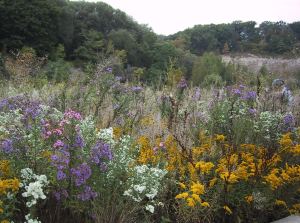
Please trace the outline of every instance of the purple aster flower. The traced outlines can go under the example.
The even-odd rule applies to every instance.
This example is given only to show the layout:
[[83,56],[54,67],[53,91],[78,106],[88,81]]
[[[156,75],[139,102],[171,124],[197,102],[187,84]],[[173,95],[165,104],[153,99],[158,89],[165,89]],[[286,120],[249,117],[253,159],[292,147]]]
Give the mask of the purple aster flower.
[[1,148],[2,146],[2,150],[3,152],[8,154],[9,153],[13,152],[13,144],[12,140],[8,139],[5,139],[2,143]]
[[201,93],[200,88],[196,87],[195,90],[194,94],[193,94],[192,98],[194,101],[198,101],[200,99],[201,95]]
[[108,160],[112,160],[113,158],[112,152],[110,148],[110,145],[101,141],[98,141],[94,147],[92,148],[91,155],[91,161],[96,164],[100,166],[101,164],[102,163]]
[[60,140],[58,140],[54,143],[53,147],[55,148],[59,147],[63,147],[64,145],[64,143]]
[[86,182],[90,177],[92,173],[92,171],[90,167],[87,163],[82,163],[76,168],[71,168],[71,173],[75,178],[75,184],[76,186],[80,186],[86,183]]
[[256,98],[256,92],[254,91],[248,91],[250,92],[246,92],[246,94],[242,97],[246,100],[255,100]]
[[177,85],[177,88],[182,89],[184,89],[188,87],[187,80],[186,82],[185,78],[181,78],[181,79]]
[[85,143],[82,137],[78,134],[77,134],[75,138],[75,142],[74,146],[76,147],[83,148],[85,144]]
[[131,89],[132,91],[138,93],[142,91],[144,89],[140,86],[133,86]]
[[251,108],[247,111],[252,115],[256,115],[257,111],[256,109],[252,108]]
[[286,114],[283,119],[284,127],[286,131],[292,131],[295,125],[295,119],[293,115],[291,114]]
[[93,191],[91,187],[89,186],[85,186],[84,188],[84,192],[83,190],[77,197],[79,197],[77,198],[83,201],[85,201],[93,199],[96,197],[97,197],[97,193]]
[[106,68],[106,72],[111,73],[112,73],[113,69],[111,67],[107,67],[109,68]]
[[232,92],[234,96],[236,96],[240,97],[241,95],[241,90],[239,89],[232,89],[232,91],[230,92]]
[[65,179],[66,178],[66,174],[61,170],[58,170],[57,173],[57,180],[59,180],[60,181]]
[[80,114],[80,113],[74,111],[70,109],[68,110],[64,113],[64,117],[68,118],[69,119],[81,120],[82,118]]

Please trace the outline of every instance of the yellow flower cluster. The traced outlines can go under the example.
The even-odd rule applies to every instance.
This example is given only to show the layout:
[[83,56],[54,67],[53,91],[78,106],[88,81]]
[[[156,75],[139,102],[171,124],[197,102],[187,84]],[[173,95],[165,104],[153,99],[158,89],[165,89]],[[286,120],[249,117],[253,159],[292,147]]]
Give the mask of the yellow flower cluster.
[[138,162],[142,164],[155,163],[156,159],[156,157],[153,148],[151,146],[150,141],[146,136],[142,136],[138,138],[137,142],[140,147],[140,154],[138,158]]
[[[196,203],[200,204],[200,206],[204,207],[208,207],[210,206],[208,202],[202,201],[202,198],[201,200],[200,195],[203,195],[205,192],[205,186],[198,181],[196,182],[192,182],[192,184],[190,186],[190,190],[179,194],[174,198],[178,199],[182,199],[186,201],[187,206],[192,207],[194,207],[198,204]],[[186,187],[184,184],[180,183],[180,187],[185,189]]]
[[7,193],[7,191],[11,190],[13,192],[17,192],[19,189],[20,185],[20,181],[17,179],[16,178],[12,179],[0,180],[0,195],[3,195]]
[[200,171],[205,174],[208,174],[210,171],[214,166],[215,165],[211,162],[208,162],[201,161],[197,162],[195,166],[197,167],[195,168],[199,168]]
[[273,168],[268,175],[264,177],[266,182],[270,184],[271,188],[274,190],[283,185],[286,184],[294,182],[299,182],[300,180],[300,165],[288,166],[290,165],[286,164],[285,168]]
[[9,161],[7,160],[1,160],[0,163],[0,179],[7,178],[10,174],[10,170]]

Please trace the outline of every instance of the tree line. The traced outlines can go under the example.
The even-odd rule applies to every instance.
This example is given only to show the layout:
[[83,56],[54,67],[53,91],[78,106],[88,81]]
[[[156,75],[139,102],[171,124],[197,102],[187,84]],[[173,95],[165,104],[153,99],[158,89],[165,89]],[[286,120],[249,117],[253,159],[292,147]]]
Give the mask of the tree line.
[[[99,59],[114,55],[122,59],[123,68],[134,70],[139,79],[146,82],[160,79],[166,82],[173,71],[178,76],[185,76],[186,79],[190,79],[197,68],[197,64],[203,64],[198,57],[208,52],[212,52],[216,54],[239,53],[253,53],[273,55],[282,55],[295,56],[300,54],[300,21],[289,24],[282,22],[265,22],[259,25],[252,21],[246,22],[235,21],[229,24],[207,25],[198,25],[194,27],[169,36],[160,36],[156,34],[146,25],[138,24],[135,20],[119,10],[115,9],[103,2],[88,2],[61,0],[0,0],[0,49],[3,55],[20,50],[25,46],[33,49],[38,56],[47,56],[52,62],[57,60],[96,63]],[[203,55],[210,58],[214,55]]]

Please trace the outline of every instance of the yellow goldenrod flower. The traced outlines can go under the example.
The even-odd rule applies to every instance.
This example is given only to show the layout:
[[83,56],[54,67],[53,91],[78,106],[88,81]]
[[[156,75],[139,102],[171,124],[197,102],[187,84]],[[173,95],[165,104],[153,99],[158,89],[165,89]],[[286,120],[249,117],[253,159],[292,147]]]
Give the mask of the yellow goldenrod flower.
[[217,181],[217,178],[216,177],[214,178],[213,179],[209,181],[209,187],[213,187]]
[[183,183],[179,182],[179,185],[181,189],[186,189],[186,185]]
[[203,202],[202,201],[201,206],[206,207],[210,207],[209,203],[207,202]]
[[276,200],[275,203],[275,205],[280,206],[282,206],[287,207],[287,205],[285,201],[281,200]]
[[219,142],[224,142],[225,140],[225,136],[223,135],[218,135],[217,133],[216,137],[216,141]]
[[230,214],[232,214],[232,210],[226,205],[222,207],[224,208],[226,214],[232,215]]
[[195,183],[193,181],[192,187],[191,185],[191,190],[194,194],[198,194],[199,195],[203,194],[205,189],[204,190],[204,185],[203,185],[200,183],[199,182]]
[[177,197],[174,198],[179,199],[184,199],[188,197],[190,195],[186,192],[182,192],[184,193],[181,193],[175,196]]
[[214,167],[214,164],[212,162],[208,162],[200,161],[196,163],[195,167],[201,169],[199,170],[205,174],[208,174],[210,170]]
[[245,197],[245,199],[247,203],[251,203],[253,200],[253,196],[251,195],[249,195]]
[[191,197],[196,201],[201,202],[201,199],[199,195],[197,194],[192,194]]
[[189,206],[190,207],[194,207],[196,204],[195,200],[192,198],[190,197],[186,199],[188,207]]

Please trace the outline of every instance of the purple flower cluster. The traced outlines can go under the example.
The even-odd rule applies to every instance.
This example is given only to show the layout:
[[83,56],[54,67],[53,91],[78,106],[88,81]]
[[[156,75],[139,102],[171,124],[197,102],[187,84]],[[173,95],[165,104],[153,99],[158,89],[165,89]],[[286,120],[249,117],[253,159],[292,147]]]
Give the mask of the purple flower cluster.
[[110,150],[110,145],[101,141],[98,141],[94,147],[92,148],[91,155],[91,161],[99,166],[100,166],[101,170],[104,171],[107,169],[107,165],[106,165],[105,161],[114,159],[113,158],[113,155],[111,149]]
[[133,92],[138,93],[142,91],[144,89],[140,86],[133,86],[131,89]]
[[83,148],[85,144],[84,140],[78,133],[75,138],[75,142],[74,147],[81,148]]
[[177,88],[182,89],[184,89],[188,87],[187,80],[186,82],[185,78],[180,78],[182,79],[178,82],[177,87]]
[[14,148],[13,147],[13,141],[10,139],[6,139],[2,142],[1,146],[1,150],[5,153],[8,154],[13,152]]
[[64,171],[66,169],[70,162],[70,154],[67,150],[66,145],[63,145],[65,146],[56,153],[58,154],[53,154],[51,157],[52,162],[51,163],[53,166],[57,168],[57,180],[61,181],[62,180],[66,179],[67,176]]
[[74,111],[70,109],[68,110],[64,113],[64,117],[68,119],[70,119],[81,120],[82,118],[80,114],[80,113]]
[[57,140],[54,144],[53,146],[54,148],[63,147],[64,145],[63,141],[59,140]]
[[90,186],[86,186],[85,184],[84,189],[81,193],[77,195],[78,199],[83,200],[81,201],[85,201],[93,199],[96,197],[97,197],[97,193],[93,191],[91,187]]
[[286,114],[283,118],[284,129],[287,131],[290,131],[294,129],[295,125],[295,119],[293,115],[289,113],[290,114]]
[[194,101],[198,101],[201,97],[201,93],[200,88],[196,87],[195,90],[194,94],[193,94],[192,98]]
[[242,94],[241,90],[237,88],[233,88],[235,89],[231,89],[233,90],[231,91],[234,96],[240,97]]
[[63,198],[68,198],[69,196],[68,192],[66,191],[68,190],[62,189],[61,190],[55,191],[54,190],[53,194],[57,201],[61,200]]
[[35,120],[39,115],[41,112],[40,102],[36,101],[33,101],[24,96],[22,96],[18,95],[18,96],[11,97],[4,99],[0,101],[0,111],[14,111],[12,110],[20,109],[23,116],[22,116],[21,120],[24,124],[27,129],[31,128],[30,123],[31,120]]
[[253,102],[256,98],[256,96],[257,96],[255,91],[249,91],[245,93],[244,94],[243,99],[248,100],[252,100]]
[[75,178],[75,184],[76,186],[80,186],[86,183],[86,182],[90,177],[92,173],[92,171],[90,167],[87,163],[82,163],[76,168],[71,168],[71,173]]

